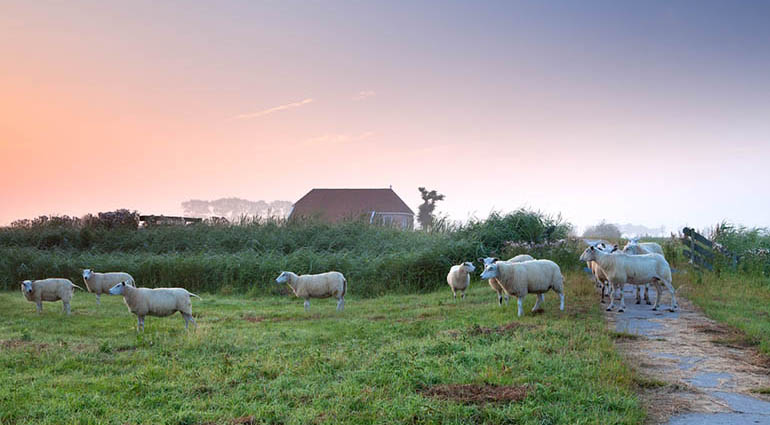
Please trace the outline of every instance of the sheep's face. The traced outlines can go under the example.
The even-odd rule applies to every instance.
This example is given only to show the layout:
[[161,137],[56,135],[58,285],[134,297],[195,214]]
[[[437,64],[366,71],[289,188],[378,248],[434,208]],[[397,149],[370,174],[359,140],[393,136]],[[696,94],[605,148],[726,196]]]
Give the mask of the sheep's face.
[[84,279],[87,280],[91,278],[92,274],[92,270],[88,269],[84,269],[82,273]]
[[478,258],[478,261],[485,267],[490,264],[492,264],[497,261],[499,261],[499,259],[495,257],[487,257],[483,258]]
[[590,246],[581,254],[580,259],[580,261],[588,262],[589,261],[595,261],[597,256],[596,254],[597,250],[598,249],[594,246]]
[[497,278],[499,274],[499,267],[496,263],[492,263],[492,264],[487,265],[481,275],[482,280],[483,279],[488,279]]
[[123,295],[124,291],[126,285],[124,281],[110,288],[109,293],[112,295]]
[[32,288],[32,283],[30,280],[26,280],[22,282],[21,287],[23,293],[27,294],[31,294],[33,289]]
[[467,271],[465,272],[471,273],[476,270],[472,262],[464,262],[463,264],[463,268]]
[[287,272],[281,272],[281,273],[276,280],[276,282],[280,284],[287,283],[289,279],[289,276]]

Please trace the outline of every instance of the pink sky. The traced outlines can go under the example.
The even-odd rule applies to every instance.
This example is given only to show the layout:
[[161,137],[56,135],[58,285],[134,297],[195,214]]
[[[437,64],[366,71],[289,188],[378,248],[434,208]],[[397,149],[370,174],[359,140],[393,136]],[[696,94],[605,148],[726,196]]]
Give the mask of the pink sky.
[[11,1],[0,5],[0,224],[42,214],[77,215],[126,207],[145,213],[181,214],[181,201],[235,196],[253,200],[296,200],[313,187],[386,187],[390,184],[415,211],[419,202],[418,185],[446,194],[438,210],[460,220],[523,206],[561,215],[581,227],[602,220],[673,228],[685,224],[703,227],[724,219],[752,226],[767,226],[770,221],[770,52],[770,31],[761,18],[768,12],[699,3],[620,5],[611,2],[546,4],[532,3],[398,3],[186,2],[103,4],[99,2],[50,3]]

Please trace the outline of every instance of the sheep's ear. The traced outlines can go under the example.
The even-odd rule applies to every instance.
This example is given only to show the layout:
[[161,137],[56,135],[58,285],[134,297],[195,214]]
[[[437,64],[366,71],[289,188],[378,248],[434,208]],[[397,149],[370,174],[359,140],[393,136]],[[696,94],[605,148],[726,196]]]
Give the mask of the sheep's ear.
[[493,261],[499,261],[499,258],[495,257],[493,257]]
[[590,250],[593,251],[595,250],[595,248],[592,244],[592,246],[590,246]]
[[617,244],[616,243],[613,247],[613,250],[610,252],[614,252],[618,250],[619,249]]
[[477,257],[477,261],[481,263],[483,263],[483,258],[479,257],[478,259]]

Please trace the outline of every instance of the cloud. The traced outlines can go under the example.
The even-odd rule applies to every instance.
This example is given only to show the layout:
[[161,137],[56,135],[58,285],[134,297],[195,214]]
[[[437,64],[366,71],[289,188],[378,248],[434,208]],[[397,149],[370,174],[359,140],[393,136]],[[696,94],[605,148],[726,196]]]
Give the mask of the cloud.
[[357,95],[352,98],[352,100],[357,101],[363,100],[367,98],[376,96],[376,92],[373,90],[363,90],[365,91],[360,91]]
[[326,146],[341,145],[364,140],[376,134],[372,131],[367,131],[359,134],[348,134],[344,133],[338,134],[326,134],[310,138],[303,141],[303,145],[310,145],[323,144]]
[[235,119],[246,119],[259,117],[271,114],[283,110],[297,108],[302,106],[313,102],[315,100],[312,98],[307,98],[300,101],[281,105],[260,111],[256,112],[237,115],[232,118]]

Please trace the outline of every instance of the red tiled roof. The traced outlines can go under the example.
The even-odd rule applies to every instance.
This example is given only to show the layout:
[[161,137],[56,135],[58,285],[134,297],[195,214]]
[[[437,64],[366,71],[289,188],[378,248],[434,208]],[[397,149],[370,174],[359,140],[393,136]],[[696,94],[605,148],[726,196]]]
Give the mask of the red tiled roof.
[[291,213],[291,217],[319,217],[323,219],[335,221],[347,218],[355,218],[364,214],[369,214],[373,211],[379,212],[406,213],[413,215],[415,214],[392,189],[313,189],[295,203]]

